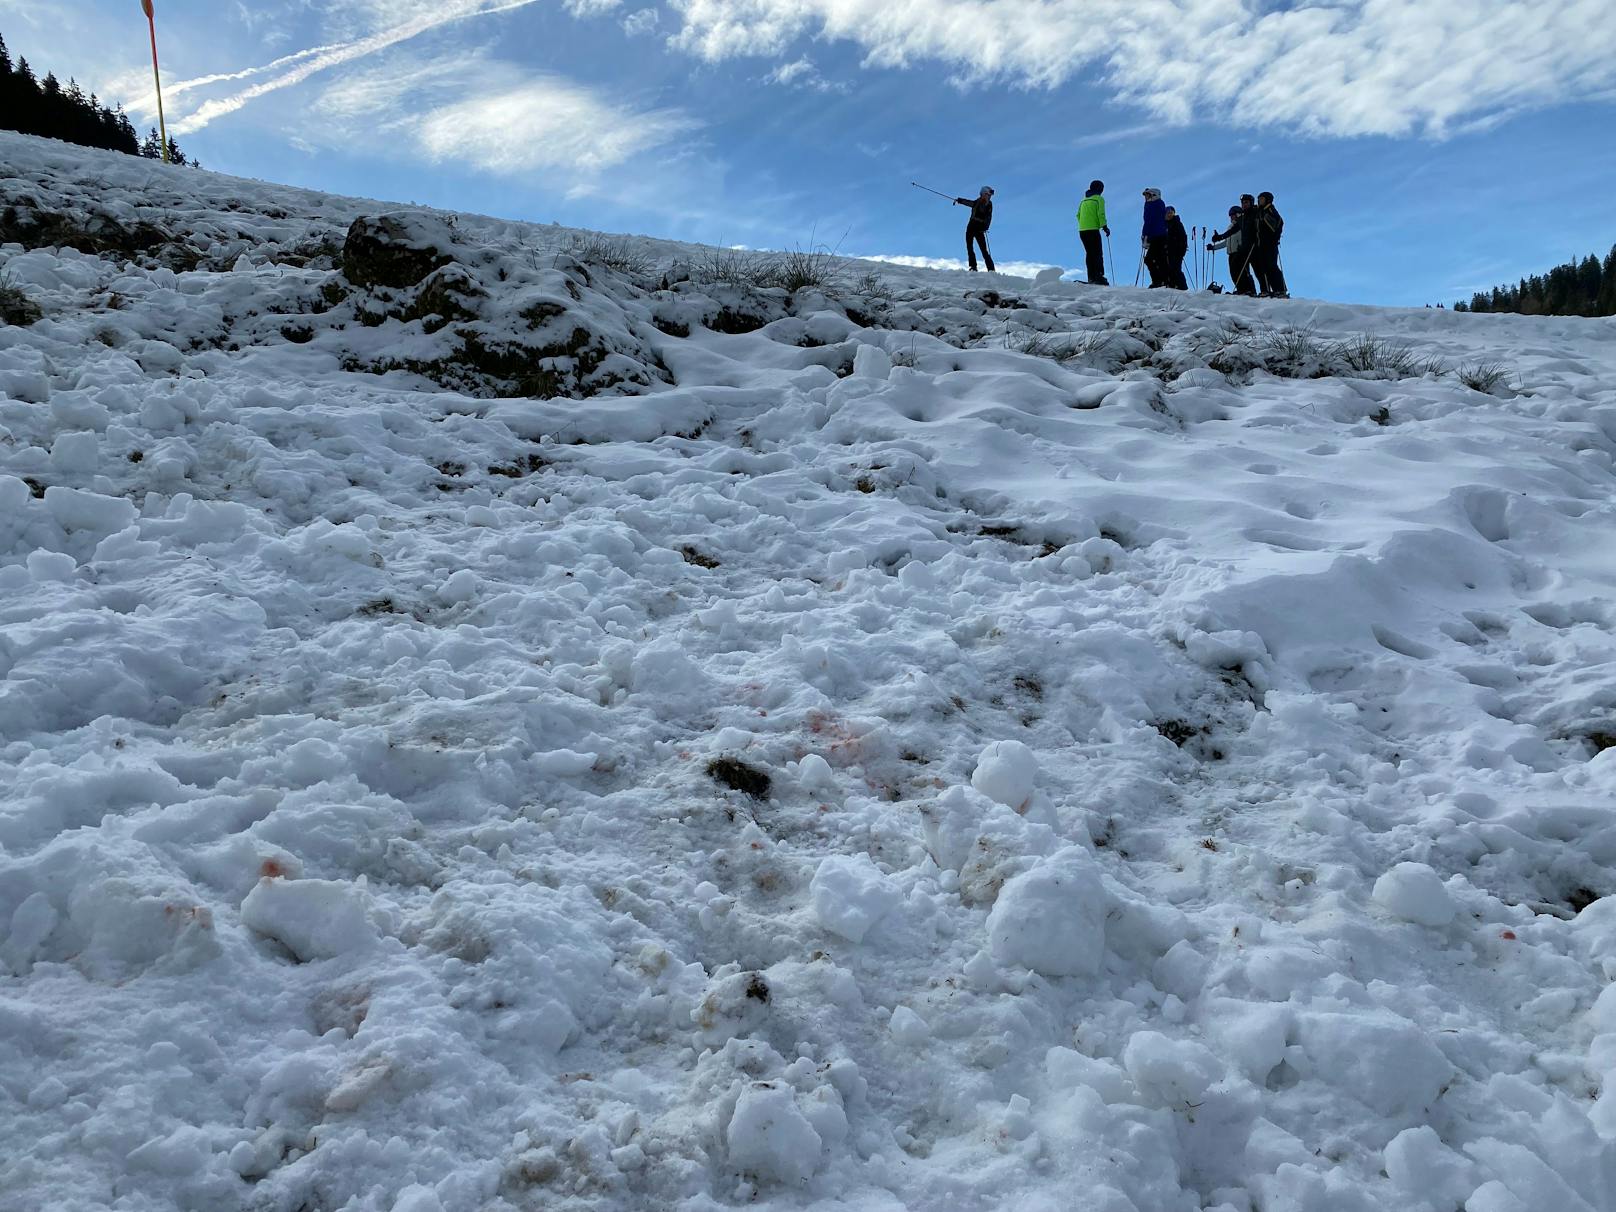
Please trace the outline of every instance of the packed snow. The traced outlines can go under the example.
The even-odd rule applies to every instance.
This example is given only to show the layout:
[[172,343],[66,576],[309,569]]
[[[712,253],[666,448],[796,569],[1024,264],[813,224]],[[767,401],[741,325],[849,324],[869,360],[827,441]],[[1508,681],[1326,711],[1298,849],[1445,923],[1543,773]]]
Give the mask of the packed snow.
[[1616,1209],[1616,321],[1469,315],[1118,289],[817,258],[795,277],[736,253],[337,198],[0,134],[0,278],[44,313],[0,332],[0,1199],[5,1208],[323,1212],[738,1208],[1054,1212],[1561,1212]]

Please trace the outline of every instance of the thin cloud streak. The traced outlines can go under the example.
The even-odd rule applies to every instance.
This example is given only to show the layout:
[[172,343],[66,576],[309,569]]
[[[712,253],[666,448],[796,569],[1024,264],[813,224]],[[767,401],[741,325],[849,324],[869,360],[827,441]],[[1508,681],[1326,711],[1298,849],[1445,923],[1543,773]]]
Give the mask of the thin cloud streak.
[[[375,54],[443,26],[475,17],[496,14],[528,7],[540,0],[505,0],[500,4],[483,0],[447,4],[376,33],[352,41],[296,53],[266,65],[229,74],[226,79],[244,79],[292,62],[298,64],[291,70],[227,97],[211,100],[171,124],[179,135],[197,132],[219,118],[235,112],[261,96],[302,83],[314,74]],[[170,95],[185,93],[217,79],[204,77],[171,85]]]

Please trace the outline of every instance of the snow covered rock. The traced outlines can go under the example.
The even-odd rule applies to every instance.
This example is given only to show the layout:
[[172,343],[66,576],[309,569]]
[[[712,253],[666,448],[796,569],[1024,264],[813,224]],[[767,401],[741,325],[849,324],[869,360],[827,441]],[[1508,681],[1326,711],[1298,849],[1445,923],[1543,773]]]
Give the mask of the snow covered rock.
[[372,946],[378,939],[378,930],[371,916],[370,898],[363,890],[348,883],[327,880],[265,878],[247,895],[241,906],[241,920],[251,930],[280,942],[302,962],[333,957]]
[[1000,892],[986,923],[992,960],[1001,965],[1029,968],[1047,977],[1091,975],[1099,971],[1104,956],[1106,899],[1097,863],[1086,850],[1070,846],[1041,861],[1029,871],[1011,878]]
[[414,213],[398,212],[356,218],[350,226],[343,246],[342,269],[349,281],[360,287],[407,288],[419,283],[435,270],[450,263],[453,258],[444,250],[453,245],[453,235],[446,225]]
[[1404,861],[1379,877],[1374,886],[1372,895],[1374,902],[1390,913],[1421,925],[1440,927],[1451,923],[1456,911],[1452,899],[1439,877],[1427,864]]
[[725,1132],[728,1160],[732,1167],[762,1179],[794,1184],[806,1183],[818,1167],[823,1143],[822,1138],[799,1109],[791,1086],[775,1083],[755,1083],[741,1094]]
[[852,856],[832,856],[822,859],[810,883],[811,902],[815,917],[823,928],[853,943],[860,943],[871,928],[898,905],[902,895],[890,878],[882,872],[868,856],[863,854]]
[[1018,740],[993,741],[981,754],[971,778],[971,785],[979,792],[1017,811],[1024,811],[1032,798],[1037,770],[1037,759],[1029,747]]

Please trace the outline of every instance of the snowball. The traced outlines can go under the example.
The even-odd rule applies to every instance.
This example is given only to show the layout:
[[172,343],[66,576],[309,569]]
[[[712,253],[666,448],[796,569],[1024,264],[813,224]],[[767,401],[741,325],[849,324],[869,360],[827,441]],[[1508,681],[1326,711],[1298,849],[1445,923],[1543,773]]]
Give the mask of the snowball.
[[936,578],[927,564],[915,559],[904,565],[899,571],[898,578],[900,586],[911,593],[923,593],[937,588]]
[[346,883],[314,879],[289,879],[265,878],[247,895],[241,906],[241,921],[250,929],[281,942],[302,962],[332,957],[369,946],[377,939],[377,931],[369,913],[369,897],[365,892]]
[[392,1207],[392,1212],[443,1212],[443,1205],[435,1189],[429,1186],[418,1184],[412,1184],[401,1191]]
[[1203,1045],[1187,1040],[1175,1040],[1155,1031],[1139,1031],[1131,1037],[1123,1052],[1123,1063],[1139,1091],[1166,1105],[1177,1106],[1200,1102],[1208,1089],[1222,1077],[1222,1068],[1216,1056]]
[[671,640],[656,642],[639,650],[633,654],[629,679],[630,688],[635,692],[678,697],[682,700],[700,699],[710,691],[710,679],[686,653],[683,646]]
[[1216,997],[1204,1009],[1204,1022],[1209,1033],[1218,1046],[1252,1081],[1260,1083],[1283,1059],[1291,1027],[1292,1014],[1288,1006]]
[[1475,1190],[1474,1164],[1442,1143],[1436,1131],[1427,1125],[1403,1130],[1386,1145],[1383,1155],[1384,1169],[1393,1183],[1413,1197],[1422,1198],[1439,1206],[1458,1207]]
[[1446,926],[1455,916],[1455,907],[1449,894],[1438,876],[1428,865],[1404,861],[1381,876],[1374,885],[1372,896],[1375,903],[1394,915],[1419,924],[1434,927]]
[[462,569],[452,574],[439,588],[436,595],[446,604],[459,604],[468,601],[478,592],[479,580],[475,573],[468,569]]
[[885,379],[890,376],[893,366],[890,356],[879,346],[868,344],[860,344],[854,355],[853,372],[855,376]]
[[806,1182],[818,1166],[822,1143],[821,1137],[798,1109],[792,1090],[786,1086],[756,1083],[740,1096],[726,1132],[729,1161],[733,1167],[761,1178],[796,1183]]
[[96,433],[88,431],[76,431],[60,434],[53,443],[50,452],[50,461],[54,470],[64,473],[94,473],[98,468],[100,457],[100,442]]
[[851,942],[859,943],[872,926],[899,904],[901,893],[867,855],[850,856],[829,856],[821,861],[810,884],[811,901],[814,914],[823,928]]
[[1588,1012],[1587,1020],[1596,1033],[1616,1033],[1616,984],[1612,984],[1603,989]]
[[971,785],[979,792],[1018,811],[1025,809],[1033,793],[1037,762],[1032,750],[1022,742],[1010,740],[991,743],[979,757],[976,769],[971,778]]
[[0,954],[7,955],[14,970],[21,972],[25,971],[59,922],[59,915],[44,892],[34,892],[20,903],[11,916],[10,929],[0,943]]
[[1103,958],[1106,903],[1097,864],[1086,850],[1070,846],[1039,862],[1033,869],[1010,879],[1001,891],[987,920],[990,949],[995,963],[1029,968],[1046,976],[1090,975],[1099,972]]
[[906,1006],[898,1006],[893,1010],[889,1026],[893,1037],[901,1043],[913,1046],[918,1046],[930,1038],[931,1031],[928,1023],[912,1009]]
[[803,790],[834,790],[836,786],[835,776],[829,763],[819,754],[807,754],[798,764],[798,781]]

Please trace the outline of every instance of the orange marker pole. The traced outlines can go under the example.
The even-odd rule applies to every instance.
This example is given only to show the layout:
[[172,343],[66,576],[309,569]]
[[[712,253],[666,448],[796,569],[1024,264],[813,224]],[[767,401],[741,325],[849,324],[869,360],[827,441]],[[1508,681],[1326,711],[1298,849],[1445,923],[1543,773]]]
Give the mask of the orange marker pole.
[[168,142],[162,101],[160,76],[155,28],[155,20],[153,0],[141,0],[142,8],[148,19],[150,33],[154,78],[159,115],[162,159],[166,165],[169,161]]

